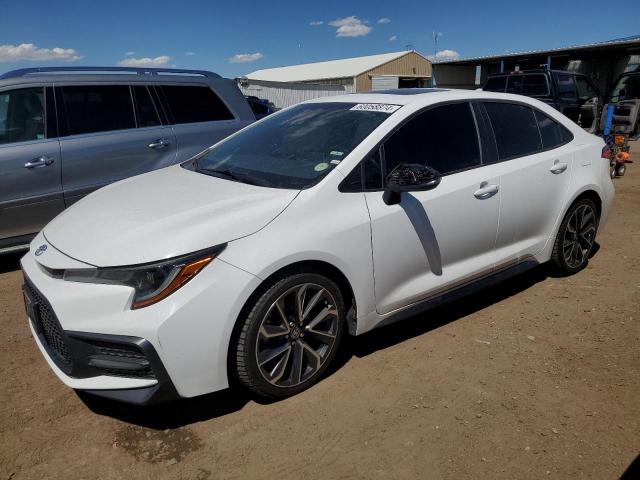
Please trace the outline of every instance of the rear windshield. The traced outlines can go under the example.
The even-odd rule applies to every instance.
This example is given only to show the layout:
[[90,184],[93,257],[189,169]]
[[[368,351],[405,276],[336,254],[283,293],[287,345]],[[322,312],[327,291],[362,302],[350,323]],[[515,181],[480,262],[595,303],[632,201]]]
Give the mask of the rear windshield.
[[484,89],[486,91],[501,92],[536,97],[549,95],[549,89],[547,76],[540,73],[532,73],[530,74],[516,74],[505,76],[492,77],[487,80]]
[[388,105],[380,111],[375,108],[377,104],[333,103],[315,103],[298,105],[266,118],[218,145],[196,160],[193,166],[196,171],[230,180],[275,188],[302,189],[312,185],[328,174],[339,163],[398,107]]
[[483,89],[483,90],[487,91],[500,92],[504,92],[505,90],[507,76],[500,76],[498,77],[492,77],[488,79]]
[[522,85],[522,95],[535,97],[538,96],[549,96],[549,90],[547,76],[543,74],[526,74],[524,78]]

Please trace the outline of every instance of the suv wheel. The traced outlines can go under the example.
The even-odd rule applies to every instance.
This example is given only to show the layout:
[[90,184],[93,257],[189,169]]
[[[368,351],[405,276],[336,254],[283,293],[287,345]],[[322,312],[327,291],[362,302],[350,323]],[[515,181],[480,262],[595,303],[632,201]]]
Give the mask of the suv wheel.
[[311,386],[320,379],[336,355],[344,331],[345,307],[339,288],[333,281],[321,275],[309,273],[289,275],[276,281],[260,296],[244,319],[235,344],[234,366],[237,378],[242,385],[262,398],[275,399],[291,396]]
[[590,199],[581,199],[573,204],[565,216],[560,227],[555,241],[551,259],[551,266],[554,273],[563,276],[575,274],[584,268],[587,264],[593,248],[599,220],[596,205]]

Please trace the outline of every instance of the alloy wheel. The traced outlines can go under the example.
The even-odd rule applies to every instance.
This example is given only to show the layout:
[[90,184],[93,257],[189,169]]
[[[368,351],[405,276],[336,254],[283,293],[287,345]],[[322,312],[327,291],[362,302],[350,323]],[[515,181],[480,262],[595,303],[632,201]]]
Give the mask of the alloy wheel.
[[585,262],[592,249],[595,237],[596,229],[596,213],[590,205],[583,204],[576,208],[571,215],[567,224],[563,240],[563,255],[566,265],[571,268],[577,268]]
[[294,387],[308,380],[318,372],[326,361],[335,343],[338,331],[339,313],[336,306],[336,301],[327,289],[319,285],[311,283],[304,283],[293,287],[282,294],[269,308],[261,321],[256,341],[256,360],[262,377],[273,385],[280,387]]

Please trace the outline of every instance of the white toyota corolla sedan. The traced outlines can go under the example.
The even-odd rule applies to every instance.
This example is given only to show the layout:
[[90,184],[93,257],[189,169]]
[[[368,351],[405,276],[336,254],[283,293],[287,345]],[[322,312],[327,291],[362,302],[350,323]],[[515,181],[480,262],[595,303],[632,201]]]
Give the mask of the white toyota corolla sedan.
[[34,337],[48,364],[65,384],[75,389],[138,404],[208,393],[238,383],[261,397],[278,398],[292,395],[316,383],[333,361],[344,335],[359,335],[546,261],[560,276],[576,273],[587,265],[599,229],[606,217],[614,195],[605,143],[542,102],[521,96],[475,91],[408,89],[318,99],[293,106],[255,123],[182,164],[121,181],[89,195],[53,220],[34,240],[22,262],[26,308]]

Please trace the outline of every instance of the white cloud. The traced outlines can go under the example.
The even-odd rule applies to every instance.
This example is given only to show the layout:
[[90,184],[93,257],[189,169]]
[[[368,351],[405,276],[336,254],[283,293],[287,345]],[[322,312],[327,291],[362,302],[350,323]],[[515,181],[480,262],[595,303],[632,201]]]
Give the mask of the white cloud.
[[313,21],[309,23],[309,26],[318,26],[323,25],[324,22],[322,21]]
[[185,52],[185,55],[188,56],[194,56],[195,54],[196,53],[192,51],[189,51]]
[[256,61],[263,58],[263,54],[259,52],[254,52],[256,53],[251,53],[237,54],[229,58],[229,63],[244,63]]
[[361,20],[355,16],[349,16],[341,19],[337,19],[329,23],[330,26],[337,27],[336,33],[336,37],[356,37],[365,36],[371,32],[373,28],[367,25]]
[[12,62],[24,60],[35,61],[57,60],[74,61],[78,60],[82,58],[75,49],[53,48],[40,48],[33,44],[24,44],[16,45],[6,44],[0,46],[0,62]]
[[386,17],[382,17],[376,22],[379,24],[386,24],[391,23],[391,19],[390,19]]
[[126,51],[124,55],[127,56],[131,56],[135,55],[135,52],[133,51],[128,51],[127,53]]
[[442,51],[438,51],[435,55],[431,55],[426,58],[432,61],[437,61],[454,60],[460,58],[459,52],[452,50],[443,50]]
[[392,42],[393,40],[394,42],[397,38],[397,35],[392,35],[388,40]]
[[119,66],[128,67],[166,67],[171,59],[169,56],[163,55],[153,58],[148,57],[136,58],[129,58],[119,61],[118,64]]

